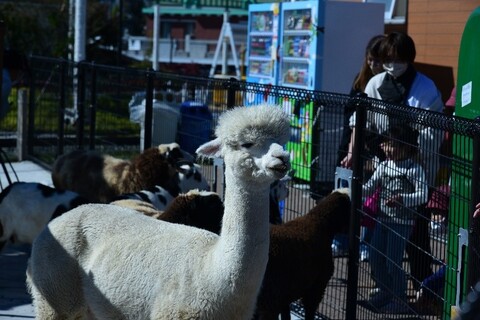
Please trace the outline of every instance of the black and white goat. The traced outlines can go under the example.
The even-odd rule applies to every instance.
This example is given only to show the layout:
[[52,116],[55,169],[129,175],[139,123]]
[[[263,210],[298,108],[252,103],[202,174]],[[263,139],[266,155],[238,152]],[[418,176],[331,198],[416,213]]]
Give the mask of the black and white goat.
[[82,204],[89,203],[86,199],[71,191],[59,191],[53,188],[39,183],[29,182],[15,182],[3,190],[0,194],[0,250],[5,246],[7,242],[31,244],[48,222],[61,214]]

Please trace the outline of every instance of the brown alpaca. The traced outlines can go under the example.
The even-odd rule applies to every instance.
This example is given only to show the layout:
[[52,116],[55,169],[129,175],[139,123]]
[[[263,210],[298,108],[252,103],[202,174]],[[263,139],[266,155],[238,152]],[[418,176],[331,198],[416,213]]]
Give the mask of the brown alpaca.
[[179,190],[178,184],[175,180],[176,170],[169,155],[162,152],[160,148],[154,147],[146,150],[132,160],[117,159],[109,155],[103,155],[96,151],[75,150],[58,158],[54,164],[52,172],[52,180],[55,187],[60,190],[69,190],[74,191],[92,202],[108,203],[121,194],[135,192],[146,189],[150,189],[158,185],[166,189],[173,195],[178,194]]

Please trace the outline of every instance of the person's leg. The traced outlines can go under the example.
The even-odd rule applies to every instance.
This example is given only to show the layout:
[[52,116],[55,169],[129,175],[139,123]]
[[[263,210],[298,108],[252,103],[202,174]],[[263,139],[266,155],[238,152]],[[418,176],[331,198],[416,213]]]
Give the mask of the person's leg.
[[404,269],[403,270],[402,264],[407,240],[411,233],[413,226],[397,224],[389,224],[391,229],[387,237],[387,270],[391,280],[391,289],[393,294],[398,300],[407,301],[407,297],[406,293],[407,289],[407,281]]
[[336,234],[333,240],[332,245],[332,252],[333,256],[342,256],[347,254],[348,250],[348,244],[349,246],[348,239],[349,235],[347,234]]
[[430,239],[428,226],[430,222],[430,211],[423,205],[417,209],[418,215],[416,219],[415,224],[406,247],[406,250],[410,267],[410,272],[412,279],[413,289],[418,290],[423,279],[428,277],[433,274],[432,266],[433,259],[431,253]]
[[363,226],[361,227],[360,236],[360,260],[363,261],[367,261],[369,258],[370,249],[369,249],[373,233],[373,228]]
[[390,284],[390,277],[387,271],[386,259],[387,241],[387,230],[384,226],[384,224],[379,222],[375,225],[371,241],[370,255],[369,264],[370,264],[372,277],[378,290],[376,291],[375,295],[370,298],[369,301],[374,307],[378,308],[388,303],[392,297],[391,292],[389,288]]
[[363,238],[362,239],[365,243],[369,244],[371,241],[373,233],[373,228],[367,227],[360,227],[363,229],[361,229],[363,233],[362,234]]

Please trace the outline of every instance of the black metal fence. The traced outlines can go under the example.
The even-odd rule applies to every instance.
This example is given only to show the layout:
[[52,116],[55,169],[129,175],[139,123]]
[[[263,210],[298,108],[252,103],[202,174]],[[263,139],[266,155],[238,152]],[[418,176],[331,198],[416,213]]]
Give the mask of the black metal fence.
[[[318,319],[374,319],[397,318],[448,319],[479,277],[478,227],[472,216],[474,204],[478,202],[478,140],[480,128],[475,121],[403,106],[392,105],[376,100],[339,94],[211,78],[200,78],[85,63],[75,64],[62,60],[33,57],[31,61],[32,75],[28,111],[28,153],[30,158],[48,167],[59,155],[76,148],[95,149],[119,157],[130,158],[152,145],[175,141],[192,154],[200,144],[211,139],[219,115],[229,108],[239,105],[253,106],[260,103],[280,104],[291,117],[291,140],[287,145],[295,173],[289,185],[291,194],[281,205],[284,222],[305,214],[343,179],[349,180],[353,207],[347,249],[335,258],[336,268],[317,313]],[[370,124],[376,123],[377,127],[388,127],[393,121],[416,128],[420,133],[419,155],[416,159],[430,176],[424,183],[429,191],[431,203],[412,208],[404,207],[415,219],[414,232],[406,241],[407,251],[400,265],[389,264],[392,268],[403,269],[408,280],[406,314],[384,314],[367,301],[378,284],[373,281],[370,263],[359,258],[360,245],[379,250],[361,236],[361,221],[366,214],[363,202],[362,185],[367,181],[378,162],[369,146],[378,145],[385,137]],[[356,110],[356,138],[351,171],[340,173],[337,169],[342,140],[346,107]],[[7,144],[15,128],[16,107],[0,124],[2,140]],[[440,270],[446,273],[437,286],[429,286],[424,278]],[[301,301],[291,306],[294,313],[302,314]],[[418,306],[416,294],[421,288],[423,293]],[[396,141],[400,146],[408,142],[406,138]],[[374,224],[383,225],[383,220],[374,218]]]

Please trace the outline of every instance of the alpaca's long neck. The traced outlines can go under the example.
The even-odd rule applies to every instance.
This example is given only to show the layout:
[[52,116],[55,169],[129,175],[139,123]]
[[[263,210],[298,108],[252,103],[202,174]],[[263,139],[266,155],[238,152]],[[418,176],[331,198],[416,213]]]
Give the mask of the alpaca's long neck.
[[[222,227],[222,238],[226,241],[232,241],[237,246],[255,244],[256,246],[259,242],[268,241],[269,237],[269,186],[253,186],[243,181],[231,180],[226,175],[225,206],[225,210]],[[250,249],[249,247],[244,249]]]
[[225,279],[232,289],[236,291],[233,295],[240,295],[238,303],[255,303],[248,300],[256,297],[261,284],[268,259],[269,241],[269,186],[261,186],[249,184],[234,177],[228,167],[225,173],[226,188],[225,193],[225,208],[221,234],[213,255],[215,263]]

